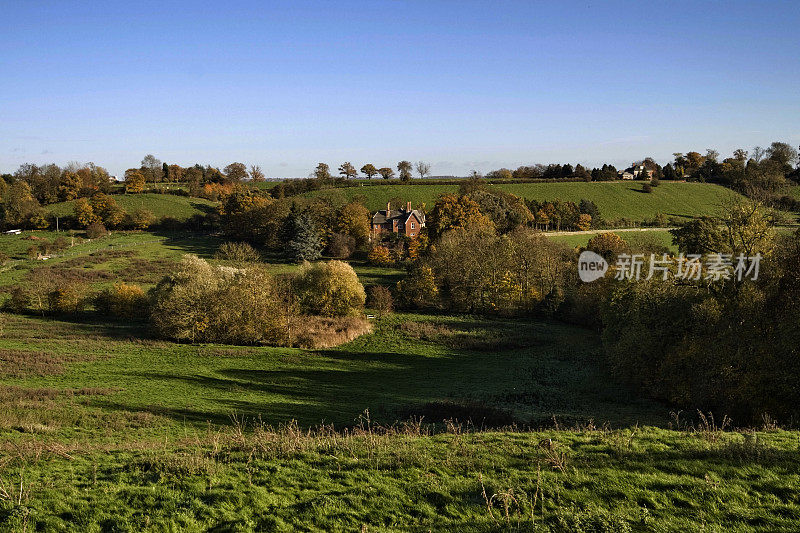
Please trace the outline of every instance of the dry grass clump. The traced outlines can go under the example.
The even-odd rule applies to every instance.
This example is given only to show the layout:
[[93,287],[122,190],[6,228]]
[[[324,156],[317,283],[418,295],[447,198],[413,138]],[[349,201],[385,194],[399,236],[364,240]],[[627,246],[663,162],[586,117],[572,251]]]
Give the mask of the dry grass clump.
[[310,316],[291,317],[290,326],[294,336],[292,344],[302,348],[313,349],[328,348],[349,342],[361,335],[368,333],[372,330],[372,326],[365,318],[355,317],[332,317]]
[[526,346],[524,339],[508,331],[495,331],[488,328],[481,328],[470,330],[461,330],[452,328],[442,323],[407,321],[401,324],[401,331],[411,338],[440,343],[451,348],[467,350],[509,349]]
[[120,279],[128,282],[147,283],[156,283],[175,269],[176,265],[175,261],[167,259],[156,259],[130,258],[129,265],[121,269],[117,274]]
[[85,354],[59,354],[37,351],[29,351],[13,349],[1,349],[0,354],[0,377],[21,377],[55,375],[63,372],[65,363],[81,361],[91,361],[95,357]]

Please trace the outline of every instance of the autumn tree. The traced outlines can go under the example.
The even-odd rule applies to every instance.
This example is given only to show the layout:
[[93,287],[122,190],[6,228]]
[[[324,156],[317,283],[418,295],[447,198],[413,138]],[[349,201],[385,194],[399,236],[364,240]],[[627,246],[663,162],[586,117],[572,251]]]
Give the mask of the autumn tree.
[[432,236],[438,237],[448,230],[456,228],[476,227],[493,228],[493,224],[490,219],[480,212],[479,204],[467,196],[452,194],[443,194],[437,200],[429,218],[428,226]]
[[125,193],[140,193],[144,191],[145,183],[145,176],[137,169],[130,169],[125,172]]
[[368,180],[371,180],[373,176],[377,175],[378,171],[374,165],[368,163],[361,167],[361,173],[367,176]]
[[399,172],[399,178],[403,181],[410,181],[413,175],[411,174],[413,167],[411,162],[403,160],[397,164],[397,169]]
[[354,270],[349,264],[339,261],[311,263],[304,263],[300,273],[295,282],[297,297],[301,311],[305,314],[328,316],[356,316],[362,312],[366,298],[364,288]]
[[380,174],[382,178],[386,180],[390,179],[395,176],[394,175],[394,170],[388,167],[383,167],[377,170],[378,174]]
[[336,219],[336,231],[350,236],[355,240],[357,246],[363,246],[369,239],[370,227],[369,223],[370,217],[370,213],[363,204],[356,202],[351,202],[339,208]]
[[330,166],[324,163],[319,163],[315,169],[314,176],[317,180],[322,181],[327,181],[331,179]]
[[228,181],[236,183],[244,181],[248,176],[247,167],[243,163],[235,162],[226,166],[223,171]]
[[357,172],[354,166],[350,162],[346,162],[338,167],[339,174],[346,179],[352,179],[357,176]]

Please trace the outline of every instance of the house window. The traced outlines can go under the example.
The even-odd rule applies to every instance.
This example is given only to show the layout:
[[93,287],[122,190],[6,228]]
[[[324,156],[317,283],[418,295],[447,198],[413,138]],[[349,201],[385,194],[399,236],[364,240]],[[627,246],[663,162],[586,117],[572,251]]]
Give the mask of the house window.
[[411,222],[410,227],[411,229],[415,229],[415,227],[414,222]]

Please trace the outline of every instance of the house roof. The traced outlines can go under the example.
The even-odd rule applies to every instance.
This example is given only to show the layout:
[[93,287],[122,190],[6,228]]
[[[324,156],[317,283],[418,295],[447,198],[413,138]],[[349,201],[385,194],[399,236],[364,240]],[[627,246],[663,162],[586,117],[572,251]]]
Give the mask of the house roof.
[[395,219],[402,219],[405,224],[412,214],[423,224],[425,221],[425,216],[420,211],[415,209],[410,211],[403,209],[399,210],[380,210],[375,213],[372,218],[372,222],[376,224],[382,224]]

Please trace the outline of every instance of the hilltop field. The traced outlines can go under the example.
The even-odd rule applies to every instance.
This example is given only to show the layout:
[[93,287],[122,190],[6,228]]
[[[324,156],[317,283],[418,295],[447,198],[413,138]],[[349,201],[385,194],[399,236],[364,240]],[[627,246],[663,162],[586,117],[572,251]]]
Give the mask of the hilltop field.
[[[598,331],[544,319],[489,317],[436,311],[381,314],[369,308],[371,332],[331,349],[312,349],[179,343],[158,339],[146,319],[115,320],[91,311],[60,317],[0,313],[0,529],[14,531],[410,531],[545,531],[792,530],[800,520],[799,432],[780,430],[769,418],[757,427],[728,431],[731,423],[650,400],[617,382],[606,367]],[[78,280],[94,291],[122,281],[150,289],[188,253],[226,266],[215,254],[225,238],[205,232],[169,231],[117,231],[92,241],[77,231],[26,231],[19,235],[0,235],[0,250],[10,258],[0,269],[0,290],[7,299],[12,287],[50,278]],[[669,183],[646,195],[631,183],[506,184],[509,191],[543,199],[594,200],[605,216],[641,220],[656,214],[694,216],[713,212],[727,191],[712,185]],[[431,205],[438,193],[456,190],[455,186],[377,185],[314,192],[310,195],[368,195],[368,205],[375,210],[394,196]],[[213,202],[169,194],[114,195],[127,211],[143,206],[162,216],[184,219],[214,208]],[[362,284],[393,286],[406,274],[403,268],[377,267],[355,258],[351,262]],[[632,248],[673,247],[666,230],[619,232]],[[46,261],[31,258],[28,247],[63,236],[70,245]],[[292,272],[299,267],[265,253],[267,268],[274,273]],[[572,246],[584,246],[591,234],[551,236]],[[51,205],[53,213],[70,214],[71,204]]]
[[[504,183],[491,186],[524,198],[542,201],[558,199],[578,203],[583,199],[591,200],[597,205],[605,220],[627,219],[633,221],[642,221],[662,214],[668,217],[691,217],[716,214],[725,198],[736,193],[715,184],[682,182],[663,182],[650,193],[643,193],[641,182],[620,181],[607,182],[517,183]],[[385,209],[386,203],[396,198],[411,202],[416,206],[425,205],[431,208],[440,194],[458,192],[458,185],[417,185],[410,184],[385,185],[367,184],[361,186],[313,191],[305,194],[311,197],[324,197],[349,200],[359,196],[365,196],[367,207],[372,210]]]

